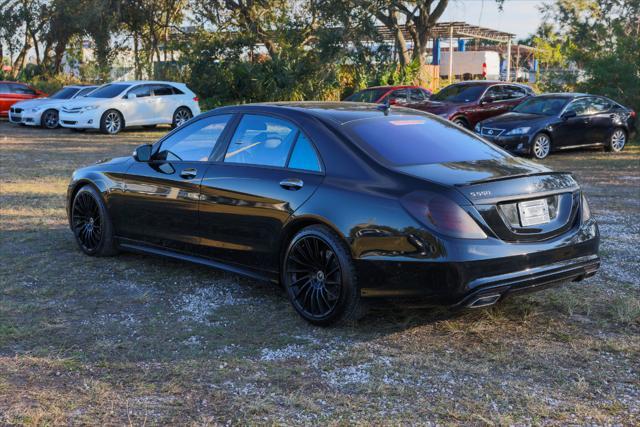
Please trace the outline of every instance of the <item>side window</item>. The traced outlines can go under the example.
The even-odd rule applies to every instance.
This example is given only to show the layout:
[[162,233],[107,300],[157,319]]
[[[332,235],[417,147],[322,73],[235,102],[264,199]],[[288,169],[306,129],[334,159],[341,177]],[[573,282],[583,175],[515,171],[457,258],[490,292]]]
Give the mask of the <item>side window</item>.
[[183,95],[184,93],[183,91],[175,87],[171,87],[173,94],[178,95]]
[[10,93],[9,87],[8,85],[4,83],[0,83],[0,94],[5,94]]
[[201,119],[182,128],[162,142],[161,147],[154,157],[154,160],[179,161],[207,161],[232,115],[220,115]]
[[238,163],[269,166],[284,167],[292,144],[298,132],[297,128],[290,122],[272,117],[257,115],[244,115],[241,120],[235,132],[227,150],[224,161],[228,163]]
[[585,115],[588,114],[590,108],[590,104],[587,98],[581,98],[572,102],[567,108],[565,112],[575,111],[577,116]]
[[287,166],[293,169],[298,169],[319,172],[321,171],[320,161],[319,160],[316,152],[311,143],[304,134],[300,132],[296,142]]
[[591,109],[593,113],[598,114],[596,113],[601,113],[609,111],[612,107],[612,103],[606,99],[604,98],[592,98],[590,99],[591,103]]
[[33,89],[27,86],[18,84],[11,84],[10,82],[9,87],[12,93],[19,94],[34,95],[37,93]]
[[167,85],[154,85],[152,91],[153,89],[153,95],[156,96],[167,96],[172,95],[174,94],[173,89],[173,88]]
[[507,86],[506,85],[505,90],[507,97],[507,99],[515,99],[523,97],[527,95],[527,91],[523,88],[516,86]]
[[483,98],[484,99],[490,99],[494,101],[500,101],[504,99],[504,97],[503,86],[499,85],[500,86],[493,86],[488,89]]
[[399,89],[394,91],[389,95],[390,99],[391,100],[395,100],[395,102],[400,103],[406,103],[407,101],[407,91],[404,89]]
[[131,93],[135,94],[137,98],[147,97],[151,96],[151,86],[149,85],[142,85],[134,87],[127,93]]
[[410,89],[409,94],[409,101],[412,102],[421,102],[425,100],[426,98],[424,92],[420,89]]

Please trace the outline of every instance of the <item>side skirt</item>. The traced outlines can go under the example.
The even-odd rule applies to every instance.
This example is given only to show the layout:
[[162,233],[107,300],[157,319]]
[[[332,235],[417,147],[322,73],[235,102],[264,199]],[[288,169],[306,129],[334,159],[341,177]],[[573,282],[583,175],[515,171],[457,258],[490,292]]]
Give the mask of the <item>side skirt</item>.
[[276,279],[265,273],[261,273],[248,269],[192,255],[185,254],[142,244],[137,242],[126,239],[118,238],[118,246],[121,250],[137,253],[148,254],[170,258],[185,261],[210,267],[262,281],[274,283],[279,283]]

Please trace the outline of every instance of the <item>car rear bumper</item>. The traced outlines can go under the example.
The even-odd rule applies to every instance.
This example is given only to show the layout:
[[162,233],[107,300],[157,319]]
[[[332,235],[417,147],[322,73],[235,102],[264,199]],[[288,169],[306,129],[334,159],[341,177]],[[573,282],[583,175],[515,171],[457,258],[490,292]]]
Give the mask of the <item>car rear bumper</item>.
[[88,129],[100,129],[100,113],[92,111],[79,113],[67,113],[62,110],[59,114],[59,125],[65,128]]
[[472,306],[478,298],[491,295],[499,296],[494,302],[513,292],[538,290],[551,285],[591,277],[599,269],[600,261],[598,256],[599,234],[595,221],[591,220],[579,228],[558,238],[547,241],[529,244],[495,241],[482,248],[468,244],[461,244],[459,248],[451,248],[450,257],[456,257],[454,261],[410,260],[394,261],[390,259],[363,259],[356,262],[363,297],[404,297],[419,298],[425,302],[453,306]]

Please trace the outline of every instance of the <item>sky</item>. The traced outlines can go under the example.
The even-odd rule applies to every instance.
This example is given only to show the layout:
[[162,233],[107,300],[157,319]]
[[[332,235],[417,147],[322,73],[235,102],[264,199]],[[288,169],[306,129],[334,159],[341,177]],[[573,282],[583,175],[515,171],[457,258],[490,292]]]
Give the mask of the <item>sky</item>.
[[463,21],[469,24],[482,26],[515,34],[517,39],[525,38],[535,31],[542,19],[541,14],[538,9],[541,5],[549,2],[549,0],[504,0],[503,11],[500,11],[496,0],[451,0],[439,22]]

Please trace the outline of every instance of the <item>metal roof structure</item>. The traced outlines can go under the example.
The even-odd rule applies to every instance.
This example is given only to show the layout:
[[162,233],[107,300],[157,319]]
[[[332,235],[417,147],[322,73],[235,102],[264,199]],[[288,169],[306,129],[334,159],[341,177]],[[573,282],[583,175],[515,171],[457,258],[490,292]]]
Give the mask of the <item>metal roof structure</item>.
[[[443,38],[452,36],[458,38],[472,38],[483,39],[506,43],[514,38],[515,34],[474,25],[463,22],[456,21],[454,22],[440,22],[435,24],[431,30],[431,36],[435,38],[439,37]],[[392,41],[395,39],[393,34],[386,26],[378,26],[377,29],[381,36],[387,41]],[[406,25],[399,25],[404,37],[408,40],[412,39]]]

